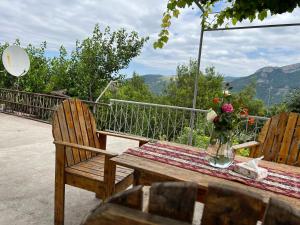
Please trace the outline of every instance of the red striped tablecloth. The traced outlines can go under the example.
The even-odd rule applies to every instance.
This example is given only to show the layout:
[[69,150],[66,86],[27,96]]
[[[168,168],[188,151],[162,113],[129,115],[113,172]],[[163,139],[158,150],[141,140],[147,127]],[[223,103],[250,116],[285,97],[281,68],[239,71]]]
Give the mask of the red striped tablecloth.
[[253,187],[300,199],[300,173],[289,173],[264,167],[264,168],[268,169],[268,177],[260,181],[248,178],[232,171],[233,165],[226,169],[220,169],[210,166],[206,160],[207,154],[203,151],[194,151],[187,148],[164,144],[156,142],[158,143],[148,143],[138,148],[129,148],[125,153],[140,157],[145,158],[190,170],[215,177],[221,178],[242,183],[247,185]]

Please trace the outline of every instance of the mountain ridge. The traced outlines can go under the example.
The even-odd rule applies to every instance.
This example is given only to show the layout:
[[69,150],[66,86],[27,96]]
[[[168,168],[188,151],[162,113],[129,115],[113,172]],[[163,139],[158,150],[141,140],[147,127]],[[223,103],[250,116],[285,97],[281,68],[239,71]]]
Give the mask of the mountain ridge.
[[[224,82],[228,82],[234,87],[233,92],[238,92],[240,91],[252,82],[256,82],[256,97],[264,101],[265,103],[270,105],[282,102],[284,98],[284,96],[292,90],[300,87],[300,63],[291,64],[279,67],[280,66],[269,66],[263,67],[257,70],[252,74],[248,76],[242,77],[224,76]],[[161,94],[164,88],[168,83],[170,79],[176,77],[173,75],[168,76],[159,74],[146,74],[142,76],[146,84],[147,84],[152,92],[156,94]]]

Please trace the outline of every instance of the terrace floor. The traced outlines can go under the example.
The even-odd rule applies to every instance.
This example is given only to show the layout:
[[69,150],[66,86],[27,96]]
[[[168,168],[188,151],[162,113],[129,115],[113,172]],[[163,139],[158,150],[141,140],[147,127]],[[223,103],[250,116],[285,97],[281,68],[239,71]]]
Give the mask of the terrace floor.
[[[0,225],[44,225],[53,224],[53,218],[54,182],[54,148],[51,130],[51,125],[1,113],[0,114]],[[93,193],[69,186],[66,186],[66,200],[65,225],[74,225],[79,224],[87,213],[100,202]],[[115,138],[108,138],[108,149],[120,152],[130,146],[137,146],[138,142]]]

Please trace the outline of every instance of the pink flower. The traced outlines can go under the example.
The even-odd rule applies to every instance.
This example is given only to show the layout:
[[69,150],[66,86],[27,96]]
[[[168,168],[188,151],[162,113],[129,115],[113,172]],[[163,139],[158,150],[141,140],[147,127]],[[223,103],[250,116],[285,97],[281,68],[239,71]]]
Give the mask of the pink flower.
[[233,106],[231,106],[233,105],[229,103],[225,103],[224,105],[223,103],[222,110],[223,112],[228,113],[232,113],[234,110]]

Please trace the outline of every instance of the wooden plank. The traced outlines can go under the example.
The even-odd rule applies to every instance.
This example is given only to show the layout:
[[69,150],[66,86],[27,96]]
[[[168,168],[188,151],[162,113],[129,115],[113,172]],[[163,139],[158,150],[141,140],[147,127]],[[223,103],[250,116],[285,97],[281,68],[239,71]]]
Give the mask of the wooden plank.
[[271,146],[270,157],[271,161],[276,161],[278,157],[280,149],[281,149],[283,139],[286,132],[286,128],[289,117],[289,114],[287,113],[282,113],[280,114],[279,115],[279,119],[275,132],[275,134],[272,147]]
[[[94,133],[90,119],[89,111],[86,105],[82,103],[81,104],[83,113],[86,126],[87,133],[89,141],[89,146],[94,147],[96,147],[95,140],[94,141],[94,136],[93,131]],[[92,153],[91,156],[95,156],[97,154]]]
[[66,184],[76,187],[81,188],[88,191],[100,193],[100,195],[104,196],[105,190],[102,183],[96,180],[93,180],[86,177],[80,176],[79,176],[76,174],[72,174],[66,173],[65,178],[66,176]]
[[[62,104],[58,106],[57,112],[60,130],[62,135],[62,140],[68,142],[70,142],[69,134],[68,131],[65,116],[63,106]],[[73,153],[70,147],[66,147],[66,158],[69,166],[73,165],[74,163]]]
[[[79,123],[81,131],[81,133],[83,141],[83,145],[88,146],[90,145],[89,140],[87,128],[84,116],[82,109],[81,102],[77,99],[75,99],[76,111],[77,109]],[[87,159],[91,158],[91,154],[90,152],[86,152],[86,155]]]
[[159,216],[146,213],[119,205],[107,203],[107,204],[99,206],[92,211],[84,220],[80,225],[97,225],[101,224],[110,225],[191,225],[188,223],[182,222]]
[[52,143],[56,144],[63,145],[68,147],[80,149],[92,152],[96,154],[100,154],[105,155],[112,157],[116,156],[119,154],[109,151],[100,149],[92,147],[80,145],[78,144],[67,142],[55,141]]
[[149,138],[147,138],[139,136],[129,135],[121,133],[118,133],[106,131],[97,131],[97,133],[107,136],[110,136],[122,138],[126,139],[133,140],[146,143],[149,142]]
[[95,146],[96,148],[100,148],[100,145],[99,140],[97,135],[97,131],[95,119],[92,113],[88,110],[89,111],[89,115],[92,128],[94,138],[95,142]]
[[261,196],[255,193],[247,192],[241,189],[237,189],[230,186],[226,186],[218,184],[211,184],[208,188],[208,192],[205,201],[201,224],[202,225],[222,224],[223,225],[256,225],[258,221],[261,217],[264,207]]
[[264,143],[268,132],[271,120],[270,118],[269,121],[268,119],[262,128],[258,136],[258,142],[263,143]]
[[[69,100],[65,100],[63,103],[64,113],[65,111],[65,117],[67,125],[67,127],[69,135],[69,139],[70,143],[74,143],[77,144],[77,141],[74,126],[74,122],[71,113],[70,107]],[[74,147],[75,148],[72,148],[73,155],[74,161],[75,164],[81,162],[81,161],[78,149]]]
[[156,183],[152,185],[150,189],[149,204],[149,213],[185,222],[192,223],[193,219],[194,212],[194,208],[197,197],[197,192],[198,186],[194,183],[172,182],[167,182],[163,183]]
[[271,151],[272,153],[272,149],[274,138],[275,138],[276,130],[278,123],[279,119],[279,115],[275,115],[277,116],[273,116],[271,119],[268,131],[264,142],[263,143],[262,148],[261,152],[262,151],[264,155],[264,159],[269,161],[273,161]]
[[[297,124],[295,128],[295,131],[293,136],[292,141],[288,158],[287,163],[288,164],[290,165],[300,166],[300,157],[299,157],[300,151],[300,117],[298,113],[298,119]],[[299,164],[297,165],[297,158],[299,158],[298,161],[299,159]]]
[[140,210],[141,212],[143,205],[143,186],[139,185],[129,189],[123,192],[116,194],[107,201],[109,203],[120,205],[134,209]]
[[[135,170],[135,173],[139,174],[137,184],[148,185],[154,182],[170,181],[181,181],[194,182],[198,184],[198,199],[203,199],[206,193],[207,189],[209,183],[220,183],[226,185],[230,185],[237,188],[241,188],[247,191],[252,191],[258,193],[264,197],[264,202],[267,203],[270,197],[276,197],[280,199],[296,206],[300,208],[300,200],[298,199],[252,187],[236,182],[226,180],[219,178],[214,177],[196,172],[169,165],[151,160],[142,158],[135,156],[127,154],[122,154],[118,156],[111,159],[111,160],[116,162],[117,165],[121,165]],[[300,175],[299,167],[295,167],[262,160],[260,163],[260,166],[265,167],[272,169],[295,173]],[[250,160],[247,157],[235,156],[238,161],[244,162]],[[192,150],[199,151],[197,148],[189,148]],[[178,144],[173,144],[176,146]]]
[[276,199],[271,198],[267,208],[266,211],[263,221],[262,225],[300,225],[300,210],[298,210],[291,205]]
[[116,166],[115,162],[111,161],[110,162],[110,157],[106,156],[105,158],[104,169],[104,180],[106,191],[105,199],[111,196],[115,191],[115,183],[117,182],[116,179]]
[[56,145],[56,153],[55,174],[55,189],[54,218],[54,224],[57,225],[63,225],[64,223],[64,216],[65,200],[64,202],[65,194],[65,176],[64,172],[65,168],[64,162],[65,164],[65,151],[63,147],[63,146],[58,145],[57,147]]
[[290,113],[289,116],[288,122],[286,127],[284,137],[281,146],[277,161],[277,162],[282,163],[286,163],[288,156],[288,152],[289,154],[290,147],[294,133],[296,124],[297,123],[298,115],[297,113]]
[[[60,130],[58,118],[57,112],[56,110],[53,114],[52,123],[52,134],[55,140],[61,141],[63,140],[62,135]],[[66,158],[65,156],[65,166],[68,166],[67,156]]]
[[248,142],[232,146],[232,147],[234,150],[238,150],[243,148],[247,148],[257,146],[261,143],[255,141],[251,141],[249,142]]
[[[73,120],[75,132],[76,139],[78,144],[83,145],[84,145],[83,139],[82,137],[82,133],[79,120],[78,113],[75,102],[75,99],[70,99],[72,100],[69,100],[70,109]],[[80,150],[79,149],[79,153],[81,161],[83,161],[87,159],[86,155],[86,151]]]

